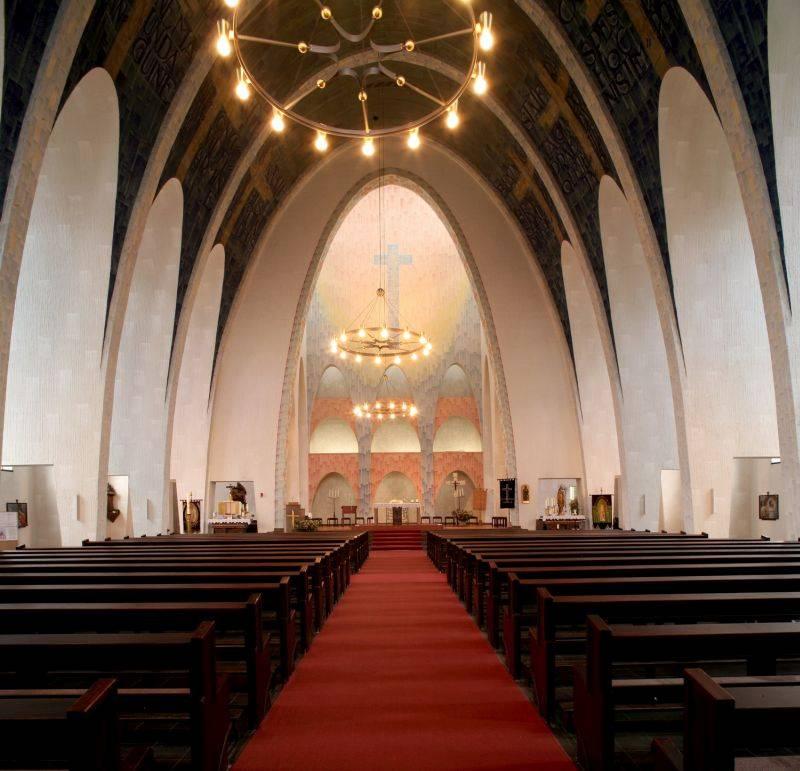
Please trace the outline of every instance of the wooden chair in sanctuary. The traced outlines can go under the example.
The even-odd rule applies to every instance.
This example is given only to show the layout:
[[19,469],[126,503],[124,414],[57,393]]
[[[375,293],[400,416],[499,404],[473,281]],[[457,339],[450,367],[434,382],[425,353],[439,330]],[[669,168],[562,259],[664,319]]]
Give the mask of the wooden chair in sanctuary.
[[800,766],[800,747],[795,747],[792,728],[800,707],[800,632],[800,545],[757,539],[711,539],[702,535],[602,531],[561,532],[557,531],[469,533],[428,533],[428,554],[494,644],[501,649],[511,674],[528,682],[541,715],[575,736],[578,761],[586,769],[606,769],[629,763],[662,769],[732,769],[735,763],[757,754],[749,768]]

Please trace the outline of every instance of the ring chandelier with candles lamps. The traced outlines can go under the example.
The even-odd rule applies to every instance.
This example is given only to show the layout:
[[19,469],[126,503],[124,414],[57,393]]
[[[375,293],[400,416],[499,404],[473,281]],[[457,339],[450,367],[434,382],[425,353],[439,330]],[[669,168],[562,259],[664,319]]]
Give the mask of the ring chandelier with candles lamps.
[[399,311],[389,300],[384,287],[388,281],[386,261],[387,250],[383,247],[386,240],[383,195],[383,159],[381,154],[379,162],[377,197],[378,201],[378,246],[379,252],[378,287],[375,297],[358,314],[349,325],[330,341],[330,353],[342,360],[352,359],[357,365],[370,360],[377,366],[393,364],[398,365],[407,360],[414,362],[430,356],[433,346],[425,334],[404,323]]
[[385,419],[394,420],[398,418],[413,418],[417,416],[418,410],[414,403],[409,400],[393,397],[390,392],[390,386],[387,374],[384,374],[374,402],[364,402],[353,407],[353,414],[358,418],[375,419],[381,422]]
[[[477,18],[469,0],[328,0],[305,0],[289,4],[288,0],[220,0],[232,15],[218,20],[217,52],[223,57],[234,56],[237,62],[235,93],[245,103],[255,90],[273,109],[271,124],[276,134],[285,130],[287,117],[315,132],[314,146],[319,153],[328,150],[330,136],[361,140],[364,155],[375,155],[375,139],[406,134],[408,147],[415,151],[421,144],[420,129],[442,117],[450,130],[459,126],[459,102],[468,89],[480,96],[488,90],[485,63],[480,56],[495,44],[491,13],[484,11]],[[437,60],[464,74],[456,84],[435,72],[430,63]]]

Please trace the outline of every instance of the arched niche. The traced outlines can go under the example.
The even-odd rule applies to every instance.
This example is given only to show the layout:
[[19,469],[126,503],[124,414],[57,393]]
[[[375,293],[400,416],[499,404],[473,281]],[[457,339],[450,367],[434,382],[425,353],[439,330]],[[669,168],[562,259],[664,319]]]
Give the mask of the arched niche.
[[375,489],[374,497],[374,501],[380,503],[387,503],[393,501],[410,501],[418,498],[418,491],[413,481],[405,473],[398,471],[391,471],[385,475]]
[[442,384],[440,390],[440,397],[461,398],[473,397],[474,395],[468,378],[462,367],[457,364],[453,364],[448,367],[442,380]]
[[434,436],[433,452],[482,452],[482,440],[479,431],[469,419],[459,416],[448,417],[441,425]]
[[768,52],[770,83],[770,98],[772,113],[772,127],[783,234],[784,250],[793,308],[800,302],[800,132],[800,84],[797,75],[800,70],[800,50],[796,44],[800,33],[800,5],[794,0],[770,0],[768,7]]
[[[129,509],[133,519],[131,533],[135,536],[164,532],[169,526],[165,469],[166,417],[165,397],[174,322],[183,215],[183,191],[178,179],[171,179],[164,186],[151,207],[134,268],[117,362],[109,455],[109,474],[127,476]],[[114,524],[119,529],[123,524],[120,517]]]
[[590,301],[589,291],[577,256],[571,244],[563,242],[561,251],[562,266],[579,393],[584,462],[586,472],[587,490],[590,494],[613,490],[615,477],[620,473],[619,447],[614,404],[608,370],[603,352],[600,328]]
[[358,453],[358,442],[351,426],[344,419],[332,417],[325,419],[318,424],[311,435],[308,451],[312,454],[343,454]]
[[[438,515],[449,515],[456,507],[456,500],[454,496],[454,488],[452,482],[452,473],[442,480],[436,493],[435,502],[435,513]],[[474,492],[476,485],[467,473],[462,471],[456,471],[458,479],[462,483],[463,496],[460,500],[460,505],[463,510],[468,511],[472,511]]]
[[775,400],[769,343],[753,249],[736,173],[726,138],[712,105],[692,76],[682,68],[672,68],[662,82],[659,107],[659,146],[673,287],[686,369],[686,412],[695,524],[716,535],[735,535],[741,528],[750,531],[750,523],[730,520],[733,456],[767,456],[779,454]]
[[395,420],[385,419],[379,422],[374,420],[371,453],[417,453],[421,451],[420,441],[416,430],[409,419],[400,418]]
[[170,465],[170,477],[175,480],[179,500],[191,495],[202,498],[206,483],[209,423],[209,394],[225,264],[224,246],[217,244],[212,250],[206,262],[190,317],[178,380],[172,430]]
[[38,523],[37,543],[73,545],[98,534],[97,511],[105,511],[105,501],[100,499],[99,461],[103,389],[101,359],[108,289],[116,193],[119,138],[118,102],[113,80],[104,69],[91,70],[77,85],[60,111],[47,146],[31,212],[17,288],[9,358],[2,459],[3,464],[53,465],[58,517]]
[[[315,490],[311,506],[311,512],[316,516],[325,518],[334,515],[334,506],[336,516],[341,515],[341,507],[357,505],[357,494],[346,478],[341,473],[333,472],[323,477]],[[332,498],[331,493],[338,492],[338,497]]]
[[344,376],[337,366],[331,365],[324,370],[317,391],[316,398],[324,398],[345,399],[349,399],[349,391]]
[[392,397],[396,397],[409,399],[413,398],[412,389],[405,371],[399,366],[393,364],[386,369],[384,373],[386,380],[386,387],[388,387],[388,392]]
[[678,453],[671,386],[666,352],[652,283],[635,222],[627,199],[614,181],[606,175],[601,180],[599,192],[599,213],[604,262],[608,286],[614,337],[619,365],[622,399],[621,403],[625,474],[622,505],[618,509],[627,527],[656,529],[659,521],[662,495],[661,470],[678,468]]

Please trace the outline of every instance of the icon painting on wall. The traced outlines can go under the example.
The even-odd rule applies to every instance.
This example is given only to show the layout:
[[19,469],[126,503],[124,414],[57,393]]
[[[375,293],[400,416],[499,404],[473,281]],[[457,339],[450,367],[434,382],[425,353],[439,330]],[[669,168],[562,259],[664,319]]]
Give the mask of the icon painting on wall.
[[592,525],[604,528],[612,525],[613,519],[612,494],[594,494],[591,496],[592,514]]
[[779,498],[778,494],[772,494],[768,493],[759,496],[759,504],[758,511],[760,520],[774,521],[779,519]]

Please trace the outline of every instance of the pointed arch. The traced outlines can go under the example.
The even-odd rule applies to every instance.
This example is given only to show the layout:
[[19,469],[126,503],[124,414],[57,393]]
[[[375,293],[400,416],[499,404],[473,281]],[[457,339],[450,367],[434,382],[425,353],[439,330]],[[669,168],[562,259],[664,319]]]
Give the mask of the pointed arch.
[[435,499],[435,513],[442,516],[450,514],[456,507],[456,500],[451,482],[452,474],[456,473],[462,483],[463,495],[460,500],[461,509],[472,512],[474,492],[477,486],[476,482],[471,478],[469,473],[461,469],[453,469],[453,471],[444,473],[440,477]]
[[579,394],[583,452],[588,493],[614,489],[615,478],[620,472],[620,449],[610,377],[602,349],[601,333],[589,300],[589,291],[577,256],[572,246],[566,240],[561,247],[562,270],[564,281]]
[[[166,412],[165,395],[174,322],[183,215],[183,192],[180,182],[173,178],[165,184],[151,207],[134,268],[117,362],[110,442],[109,474],[128,476],[129,510],[133,519],[131,533],[136,536],[163,533],[169,526],[165,462],[166,430]],[[117,531],[127,534],[126,523],[117,521]]]
[[406,470],[390,470],[380,475],[378,483],[373,486],[373,503],[387,503],[394,500],[409,501],[419,497],[419,482],[413,478],[414,475]]
[[371,449],[373,456],[377,453],[419,453],[421,449],[420,440],[415,427],[410,420],[401,418],[396,420],[384,420],[373,426]]
[[677,67],[668,71],[662,83],[659,106],[659,146],[675,302],[683,344],[687,389],[686,407],[694,512],[701,517],[696,526],[718,535],[735,534],[738,523],[730,521],[733,456],[767,456],[779,454],[777,418],[770,347],[753,245],[738,180],[728,142],[714,108],[689,72]]
[[4,464],[53,464],[59,521],[42,524],[38,543],[78,544],[84,537],[95,537],[97,525],[100,416],[102,407],[101,356],[111,254],[119,142],[119,117],[116,90],[108,73],[100,68],[90,71],[74,88],[58,117],[48,143],[31,212],[14,307],[2,453]]
[[[334,515],[334,505],[336,509],[335,515],[339,516],[342,506],[350,506],[357,505],[357,493],[350,480],[343,474],[337,471],[332,471],[321,478],[315,488],[311,499],[310,512],[315,516],[324,518]],[[334,489],[338,492],[338,497],[333,499],[329,496]]]
[[621,520],[626,526],[652,529],[657,526],[661,499],[661,469],[678,469],[678,448],[668,361],[651,279],[631,209],[622,191],[609,176],[600,180],[599,211],[603,254],[609,290],[612,321],[618,356],[622,395],[622,427],[625,453]]
[[310,437],[309,450],[310,454],[339,454],[358,453],[358,442],[355,434],[350,424],[342,418],[336,417],[328,417],[321,421],[314,429]]
[[479,431],[470,419],[460,416],[452,416],[445,419],[437,431],[434,438],[433,447],[433,452],[483,452],[482,439]]
[[216,244],[209,255],[199,281],[197,293],[189,320],[176,391],[169,460],[170,478],[175,480],[179,500],[204,491],[206,484],[208,441],[210,424],[209,397],[216,335],[225,265],[225,252],[222,244]]

